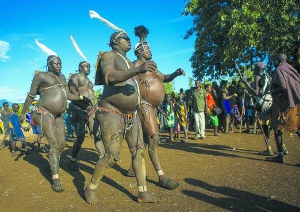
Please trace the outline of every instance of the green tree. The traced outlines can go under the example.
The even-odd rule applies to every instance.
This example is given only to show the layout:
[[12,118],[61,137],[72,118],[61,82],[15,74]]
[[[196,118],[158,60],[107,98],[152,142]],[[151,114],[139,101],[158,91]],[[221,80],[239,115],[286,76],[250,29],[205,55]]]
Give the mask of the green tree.
[[172,94],[170,93],[175,92],[175,86],[174,82],[167,82],[169,83],[164,83],[165,90],[166,94]]
[[193,72],[194,76],[201,79],[205,76],[210,76],[213,80],[225,75],[231,77],[236,73],[234,59],[238,64],[249,65],[259,61],[265,61],[271,68],[272,55],[282,52],[292,57],[296,47],[295,43],[300,39],[300,35],[299,31],[300,25],[300,5],[299,1],[279,0],[214,0],[190,0],[185,5],[185,10],[184,15],[191,15],[194,19],[193,27],[186,32],[185,39],[188,39],[192,35],[196,33],[195,50],[190,60],[192,64]]
[[103,90],[104,89],[100,88],[94,92],[95,100],[94,104],[98,103],[97,102],[97,100],[100,96],[101,97]]

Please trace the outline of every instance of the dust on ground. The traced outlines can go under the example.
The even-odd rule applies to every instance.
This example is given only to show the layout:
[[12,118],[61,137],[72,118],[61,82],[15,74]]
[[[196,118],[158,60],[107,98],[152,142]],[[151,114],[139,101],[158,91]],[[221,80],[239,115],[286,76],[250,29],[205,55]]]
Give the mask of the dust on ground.
[[[284,132],[284,140],[289,152],[286,157],[286,163],[282,164],[265,161],[266,156],[259,155],[258,152],[266,149],[263,138],[261,134],[249,134],[241,133],[213,135],[213,131],[207,130],[207,136],[205,140],[193,140],[194,132],[189,133],[189,142],[183,143],[178,140],[159,144],[159,150],[164,170],[167,175],[180,183],[179,187],[172,191],[164,189],[158,186],[158,178],[147,154],[145,156],[148,177],[147,182],[148,191],[154,196],[159,198],[161,202],[153,204],[149,203],[143,204],[136,202],[137,192],[137,186],[135,178],[125,176],[126,171],[130,164],[130,154],[127,146],[124,141],[119,160],[114,168],[107,171],[100,182],[96,192],[100,200],[100,204],[96,206],[87,204],[84,195],[84,189],[91,177],[98,157],[91,136],[86,138],[79,155],[81,171],[77,172],[71,171],[68,167],[73,142],[68,142],[60,161],[60,175],[65,191],[58,193],[51,190],[51,177],[48,166],[47,154],[30,150],[31,154],[19,155],[12,157],[7,147],[0,151],[0,211],[81,211],[199,211],[300,211],[300,141],[298,137],[291,138],[288,133]],[[26,132],[25,136],[28,144],[33,142],[37,136]],[[277,149],[272,135],[271,144],[274,152]],[[42,139],[42,146],[46,145],[46,140]]]

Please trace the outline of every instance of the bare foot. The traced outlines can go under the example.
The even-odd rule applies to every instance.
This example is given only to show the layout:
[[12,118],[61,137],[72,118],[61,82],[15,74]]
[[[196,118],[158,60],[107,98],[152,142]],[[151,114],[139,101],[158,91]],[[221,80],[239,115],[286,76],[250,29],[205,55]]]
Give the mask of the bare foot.
[[85,190],[85,193],[86,201],[90,204],[94,205],[99,204],[98,198],[97,197],[95,193],[95,189],[91,189],[87,187]]
[[51,185],[52,189],[56,192],[60,192],[65,190],[64,189],[61,183],[59,177],[58,179],[54,179],[53,182],[52,187]]
[[158,202],[158,199],[154,197],[150,194],[147,192],[139,192],[138,195],[137,202],[140,203],[154,203]]

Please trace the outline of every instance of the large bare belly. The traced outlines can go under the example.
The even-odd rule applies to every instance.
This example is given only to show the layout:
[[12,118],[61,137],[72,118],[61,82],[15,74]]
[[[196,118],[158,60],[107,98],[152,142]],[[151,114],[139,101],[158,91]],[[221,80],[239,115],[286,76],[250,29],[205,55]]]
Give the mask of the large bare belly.
[[156,106],[160,105],[163,101],[165,97],[165,90],[163,82],[158,78],[150,75],[146,76],[148,77],[142,78],[140,86],[141,90],[141,94],[142,98],[146,100],[149,103],[154,106]]
[[50,88],[52,89],[42,91],[38,102],[38,106],[40,106],[44,108],[54,115],[60,115],[66,110],[67,106],[67,99],[66,94],[64,90],[60,88]]
[[99,103],[99,106],[109,108],[116,109],[122,112],[123,113],[130,113],[137,109],[139,92],[136,88],[135,83],[130,79],[124,83],[113,86],[108,85],[104,87],[103,93],[101,97],[101,99]]

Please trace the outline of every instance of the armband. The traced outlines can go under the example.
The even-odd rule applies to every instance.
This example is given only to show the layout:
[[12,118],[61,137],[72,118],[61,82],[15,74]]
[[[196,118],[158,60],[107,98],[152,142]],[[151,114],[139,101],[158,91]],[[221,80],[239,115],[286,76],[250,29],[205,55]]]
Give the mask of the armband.
[[34,99],[36,96],[34,95],[30,95],[32,94],[28,93],[28,96]]

